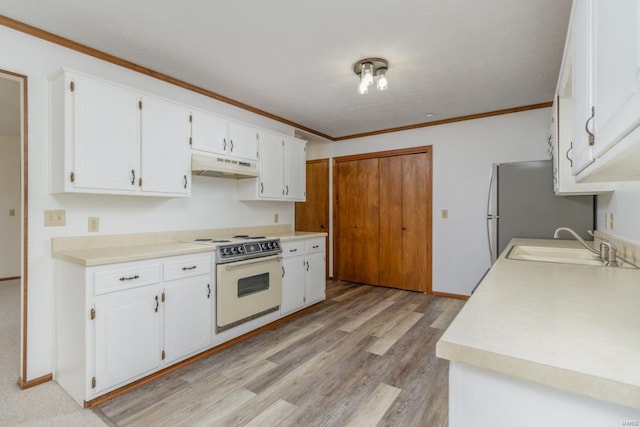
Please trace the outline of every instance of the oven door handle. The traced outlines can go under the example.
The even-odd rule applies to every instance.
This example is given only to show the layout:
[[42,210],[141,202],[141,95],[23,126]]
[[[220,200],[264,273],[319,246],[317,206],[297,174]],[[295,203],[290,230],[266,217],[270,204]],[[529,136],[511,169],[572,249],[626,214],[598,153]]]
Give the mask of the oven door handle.
[[239,267],[255,264],[273,261],[281,262],[282,256],[280,255],[274,255],[272,256],[262,257],[248,260],[233,262],[225,265],[225,270],[230,270]]

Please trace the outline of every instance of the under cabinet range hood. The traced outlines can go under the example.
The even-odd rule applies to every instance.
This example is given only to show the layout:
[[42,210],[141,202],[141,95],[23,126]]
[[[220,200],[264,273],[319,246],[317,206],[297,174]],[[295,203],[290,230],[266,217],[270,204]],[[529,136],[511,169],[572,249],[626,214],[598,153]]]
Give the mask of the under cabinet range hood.
[[213,177],[233,178],[234,179],[254,178],[259,176],[256,162],[230,159],[202,153],[198,153],[192,152],[192,174]]

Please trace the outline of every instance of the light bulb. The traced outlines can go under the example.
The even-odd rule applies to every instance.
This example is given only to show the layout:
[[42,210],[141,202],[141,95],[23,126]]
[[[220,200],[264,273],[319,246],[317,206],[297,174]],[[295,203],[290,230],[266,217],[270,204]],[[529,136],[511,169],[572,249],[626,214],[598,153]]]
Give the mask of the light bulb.
[[367,62],[362,64],[361,75],[361,83],[366,85],[367,86],[373,85],[372,84],[374,79],[373,78],[373,64],[369,62]]
[[386,78],[386,68],[381,68],[376,71],[377,85],[377,90],[382,91],[387,90],[388,86],[388,82]]
[[358,94],[367,94],[368,92],[368,86],[365,82],[361,80],[358,85]]

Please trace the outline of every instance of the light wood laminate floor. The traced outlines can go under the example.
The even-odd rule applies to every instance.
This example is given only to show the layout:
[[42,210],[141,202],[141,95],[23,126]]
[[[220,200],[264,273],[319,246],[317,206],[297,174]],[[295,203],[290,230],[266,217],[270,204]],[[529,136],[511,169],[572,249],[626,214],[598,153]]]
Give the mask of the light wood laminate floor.
[[93,409],[106,422],[118,426],[209,425],[224,426],[446,426],[448,421],[448,362],[435,357],[435,343],[463,305],[463,301],[386,288],[340,282],[328,282],[326,301],[298,318],[252,337]]

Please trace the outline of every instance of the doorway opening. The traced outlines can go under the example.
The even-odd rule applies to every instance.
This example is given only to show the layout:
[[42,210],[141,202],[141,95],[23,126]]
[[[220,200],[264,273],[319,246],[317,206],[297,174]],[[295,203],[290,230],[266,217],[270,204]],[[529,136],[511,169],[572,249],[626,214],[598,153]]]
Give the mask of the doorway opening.
[[18,378],[18,382],[24,389],[26,374],[27,283],[27,137],[26,101],[27,77],[0,69],[0,340],[4,343],[0,348],[0,359],[6,361],[2,368],[7,370],[0,378]]

